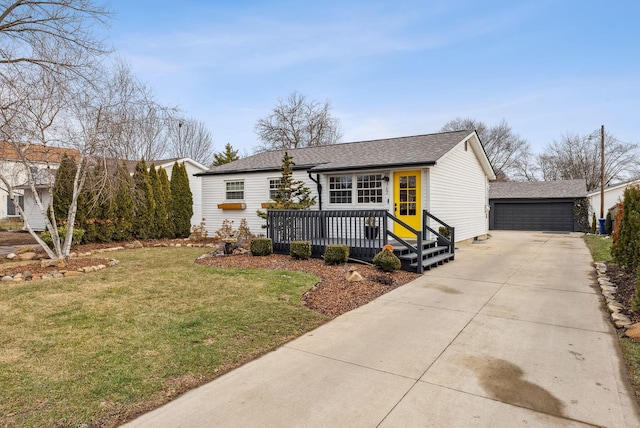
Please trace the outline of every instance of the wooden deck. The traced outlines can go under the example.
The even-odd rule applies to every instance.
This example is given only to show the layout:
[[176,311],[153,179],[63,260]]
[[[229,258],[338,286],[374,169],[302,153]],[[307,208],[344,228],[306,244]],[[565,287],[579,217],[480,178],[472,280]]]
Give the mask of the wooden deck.
[[[394,245],[394,251],[402,262],[405,269],[414,270],[421,274],[423,270],[453,259],[454,251],[454,229],[427,212],[423,212],[423,230],[417,231],[384,210],[342,210],[322,211],[300,210],[267,210],[267,236],[272,239],[274,253],[289,254],[290,243],[296,241],[307,241],[311,243],[312,257],[322,257],[327,245],[337,244],[348,245],[351,258],[371,262],[373,258],[386,244]],[[451,240],[427,225],[427,218],[431,218],[448,229]],[[395,223],[416,234],[414,238],[402,238],[391,232]]]

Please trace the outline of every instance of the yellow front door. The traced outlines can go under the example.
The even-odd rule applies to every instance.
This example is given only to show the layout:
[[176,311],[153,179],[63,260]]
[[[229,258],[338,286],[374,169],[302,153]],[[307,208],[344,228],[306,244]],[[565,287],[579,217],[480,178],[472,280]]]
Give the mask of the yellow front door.
[[[420,171],[403,171],[394,173],[394,215],[417,231],[421,231],[421,219],[420,188],[421,178]],[[396,224],[393,232],[400,237],[415,238],[416,236],[404,227]]]

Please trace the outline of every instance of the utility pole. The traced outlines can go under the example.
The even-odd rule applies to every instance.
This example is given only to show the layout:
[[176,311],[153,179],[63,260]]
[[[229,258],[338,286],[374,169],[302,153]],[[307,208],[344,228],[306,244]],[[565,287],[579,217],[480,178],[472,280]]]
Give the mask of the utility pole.
[[601,186],[600,215],[600,219],[604,218],[604,200],[605,178],[605,142],[604,125],[601,125]]

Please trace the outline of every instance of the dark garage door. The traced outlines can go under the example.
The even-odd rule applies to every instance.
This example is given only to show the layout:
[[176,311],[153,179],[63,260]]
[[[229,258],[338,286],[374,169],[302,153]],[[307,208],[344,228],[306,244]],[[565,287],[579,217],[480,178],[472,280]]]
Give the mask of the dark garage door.
[[545,231],[574,231],[574,219],[573,202],[494,202],[491,212],[493,215],[492,228],[499,230],[522,230]]

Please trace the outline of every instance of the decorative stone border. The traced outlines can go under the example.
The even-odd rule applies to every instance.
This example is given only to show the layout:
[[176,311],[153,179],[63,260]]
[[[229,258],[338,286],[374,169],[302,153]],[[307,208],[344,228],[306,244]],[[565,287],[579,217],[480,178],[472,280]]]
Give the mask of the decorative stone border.
[[26,271],[12,275],[7,275],[0,278],[0,282],[9,282],[44,281],[79,276],[84,274],[101,270],[111,266],[115,266],[120,262],[115,259],[110,259],[108,266],[103,264],[92,266],[83,267],[76,270],[64,270],[66,269],[53,270],[45,274],[39,275],[33,275],[30,271]]
[[607,267],[605,263],[595,263],[596,271],[598,276],[597,280],[607,304],[607,309],[609,310],[611,319],[614,324],[617,328],[625,328],[629,327],[633,324],[628,317],[619,312],[624,308],[622,304],[615,300],[615,295],[617,288],[614,284],[610,282],[610,278],[606,275]]
[[[40,275],[33,275],[31,272],[27,271],[13,275],[7,275],[0,277],[0,282],[18,282],[59,279],[69,277],[75,277],[86,273],[95,272],[109,267],[100,263],[99,265],[80,268],[77,270],[67,270],[61,269],[57,270],[53,270],[46,274]],[[134,241],[120,246],[105,248],[84,252],[70,252],[70,258],[87,257],[97,254],[101,254],[121,250],[139,248],[144,248],[144,245],[139,241]],[[193,248],[213,248],[218,246],[218,244],[212,243],[190,243],[184,244],[171,242],[169,243],[156,243],[152,247],[173,247],[178,248],[182,247]],[[21,257],[13,252],[6,256],[9,259],[32,260],[33,257],[27,258]],[[41,259],[41,264],[55,266],[56,261],[48,259]],[[109,266],[114,266],[120,262],[115,259],[110,259]],[[35,253],[23,253],[27,254],[35,256]]]

